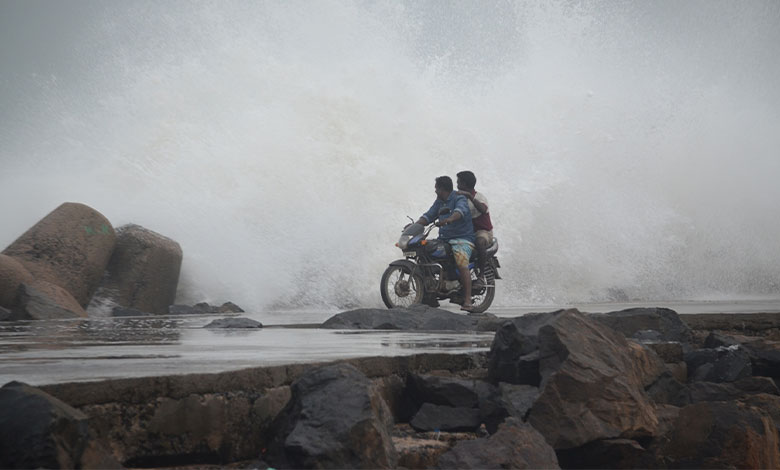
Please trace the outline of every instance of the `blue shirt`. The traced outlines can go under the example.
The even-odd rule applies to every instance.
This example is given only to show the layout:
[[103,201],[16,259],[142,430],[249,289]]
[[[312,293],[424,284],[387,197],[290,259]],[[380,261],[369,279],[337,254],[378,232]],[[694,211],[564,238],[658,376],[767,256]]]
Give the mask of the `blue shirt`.
[[439,210],[444,207],[450,208],[450,213],[440,217],[444,219],[451,217],[454,212],[461,212],[461,218],[452,223],[439,228],[439,239],[445,240],[458,239],[465,239],[473,243],[475,242],[475,237],[469,208],[467,198],[452,191],[445,202],[437,198],[431,207],[423,216],[429,223],[439,218]]

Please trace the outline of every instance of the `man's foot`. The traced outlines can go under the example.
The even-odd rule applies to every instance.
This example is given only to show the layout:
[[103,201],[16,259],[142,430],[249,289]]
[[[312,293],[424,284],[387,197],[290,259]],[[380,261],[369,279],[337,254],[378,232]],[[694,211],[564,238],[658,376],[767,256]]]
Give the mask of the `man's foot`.
[[460,310],[465,311],[471,313],[473,312],[474,306],[471,304],[466,304],[462,305]]

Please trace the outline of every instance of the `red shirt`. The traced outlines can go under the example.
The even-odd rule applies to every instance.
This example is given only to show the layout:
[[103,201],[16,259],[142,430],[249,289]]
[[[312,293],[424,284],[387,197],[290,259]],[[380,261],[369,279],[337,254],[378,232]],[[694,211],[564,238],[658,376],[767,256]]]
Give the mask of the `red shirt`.
[[471,200],[469,198],[469,206],[472,216],[472,223],[475,232],[479,230],[491,231],[493,228],[492,223],[490,218],[488,202],[485,196],[481,193],[477,193],[476,191],[472,191],[471,193],[474,199],[485,205],[488,209],[484,214],[478,211]]

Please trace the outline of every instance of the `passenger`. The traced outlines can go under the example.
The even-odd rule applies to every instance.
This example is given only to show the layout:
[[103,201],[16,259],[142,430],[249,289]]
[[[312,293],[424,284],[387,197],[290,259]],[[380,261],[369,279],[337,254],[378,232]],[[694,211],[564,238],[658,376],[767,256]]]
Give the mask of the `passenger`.
[[476,191],[475,187],[477,179],[473,172],[467,170],[457,173],[457,193],[466,197],[468,201],[472,219],[473,229],[475,233],[475,241],[477,253],[477,264],[479,279],[485,285],[485,277],[486,250],[493,243],[493,227],[490,216],[487,198],[481,193]]

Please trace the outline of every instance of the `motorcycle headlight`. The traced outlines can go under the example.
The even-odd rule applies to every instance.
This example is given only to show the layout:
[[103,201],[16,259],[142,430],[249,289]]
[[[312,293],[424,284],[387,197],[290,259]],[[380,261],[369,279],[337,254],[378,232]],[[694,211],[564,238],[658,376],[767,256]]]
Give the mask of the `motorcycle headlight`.
[[412,237],[407,235],[402,235],[399,240],[398,243],[398,247],[402,250],[406,250],[408,246],[408,244]]

